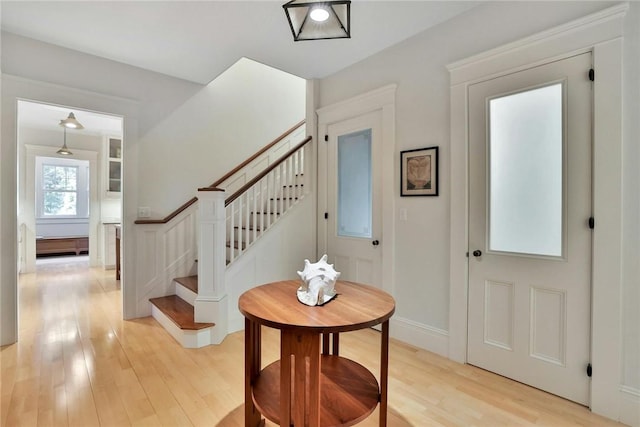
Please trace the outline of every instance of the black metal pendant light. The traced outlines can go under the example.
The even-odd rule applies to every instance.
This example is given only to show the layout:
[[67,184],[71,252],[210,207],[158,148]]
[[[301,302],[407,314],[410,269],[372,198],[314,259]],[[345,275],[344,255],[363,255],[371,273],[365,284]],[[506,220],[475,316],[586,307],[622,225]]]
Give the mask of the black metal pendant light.
[[294,39],[293,41],[350,38],[350,0],[309,1],[307,0],[293,0],[283,5]]

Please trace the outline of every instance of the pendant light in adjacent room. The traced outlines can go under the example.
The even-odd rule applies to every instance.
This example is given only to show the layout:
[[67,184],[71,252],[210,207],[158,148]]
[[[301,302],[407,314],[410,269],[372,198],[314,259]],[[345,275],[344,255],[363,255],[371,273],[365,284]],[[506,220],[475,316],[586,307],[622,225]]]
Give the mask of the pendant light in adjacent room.
[[66,138],[67,128],[76,129],[82,129],[85,127],[77,121],[73,112],[70,112],[67,118],[60,121],[59,125],[64,128],[64,140],[63,145],[57,152],[58,154],[65,155],[70,155],[74,154],[67,148],[66,142]]

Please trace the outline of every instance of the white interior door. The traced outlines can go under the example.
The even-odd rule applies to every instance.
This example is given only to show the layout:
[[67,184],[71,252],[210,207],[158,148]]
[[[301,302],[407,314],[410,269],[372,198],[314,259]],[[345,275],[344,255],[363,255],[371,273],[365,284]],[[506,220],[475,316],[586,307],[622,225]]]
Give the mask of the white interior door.
[[327,205],[328,209],[327,228],[327,253],[329,260],[341,274],[340,279],[381,287],[382,277],[382,248],[380,244],[380,238],[382,214],[381,207],[381,112],[377,111],[351,119],[328,125],[327,156]]
[[591,234],[589,226],[592,205],[591,196],[591,83],[587,75],[591,65],[591,54],[583,54],[469,86],[469,175],[470,179],[468,359],[469,363],[583,404],[588,404],[589,381],[586,371],[590,356],[590,304]]

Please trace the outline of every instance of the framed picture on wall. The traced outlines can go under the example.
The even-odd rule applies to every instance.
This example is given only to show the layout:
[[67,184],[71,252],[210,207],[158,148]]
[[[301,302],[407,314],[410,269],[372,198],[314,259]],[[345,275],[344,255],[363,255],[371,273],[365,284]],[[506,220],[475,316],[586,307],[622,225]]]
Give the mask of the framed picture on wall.
[[401,151],[401,196],[438,196],[438,146],[405,151]]

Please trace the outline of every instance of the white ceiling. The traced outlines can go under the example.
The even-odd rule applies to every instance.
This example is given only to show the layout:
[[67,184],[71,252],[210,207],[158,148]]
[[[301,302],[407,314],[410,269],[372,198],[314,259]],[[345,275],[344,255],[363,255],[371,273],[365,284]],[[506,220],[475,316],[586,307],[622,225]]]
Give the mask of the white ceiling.
[[352,39],[294,42],[282,6],[286,0],[240,1],[1,1],[1,28],[6,31],[198,83],[207,84],[243,56],[304,78],[322,78],[450,18],[475,6],[479,2],[439,1],[387,1],[353,0],[351,9]]
[[85,128],[81,130],[69,129],[66,132],[100,136],[105,135],[118,136],[122,135],[122,118],[93,112],[73,109],[61,106],[18,100],[18,126],[40,129],[57,129],[62,134],[63,128],[59,125],[60,121],[67,118],[69,113],[73,112],[76,118]]
[[[243,56],[304,78],[323,78],[437,24],[447,20],[477,5],[479,1],[398,1],[353,0],[351,8],[352,39],[294,42],[282,6],[287,0],[235,1],[11,1],[0,0],[2,30],[201,84],[207,84]],[[67,117],[70,110],[64,107],[22,102],[19,114],[19,125],[28,127],[58,129],[59,121]],[[86,127],[81,133],[112,136],[121,132],[121,119],[90,112],[74,110],[76,117]]]

